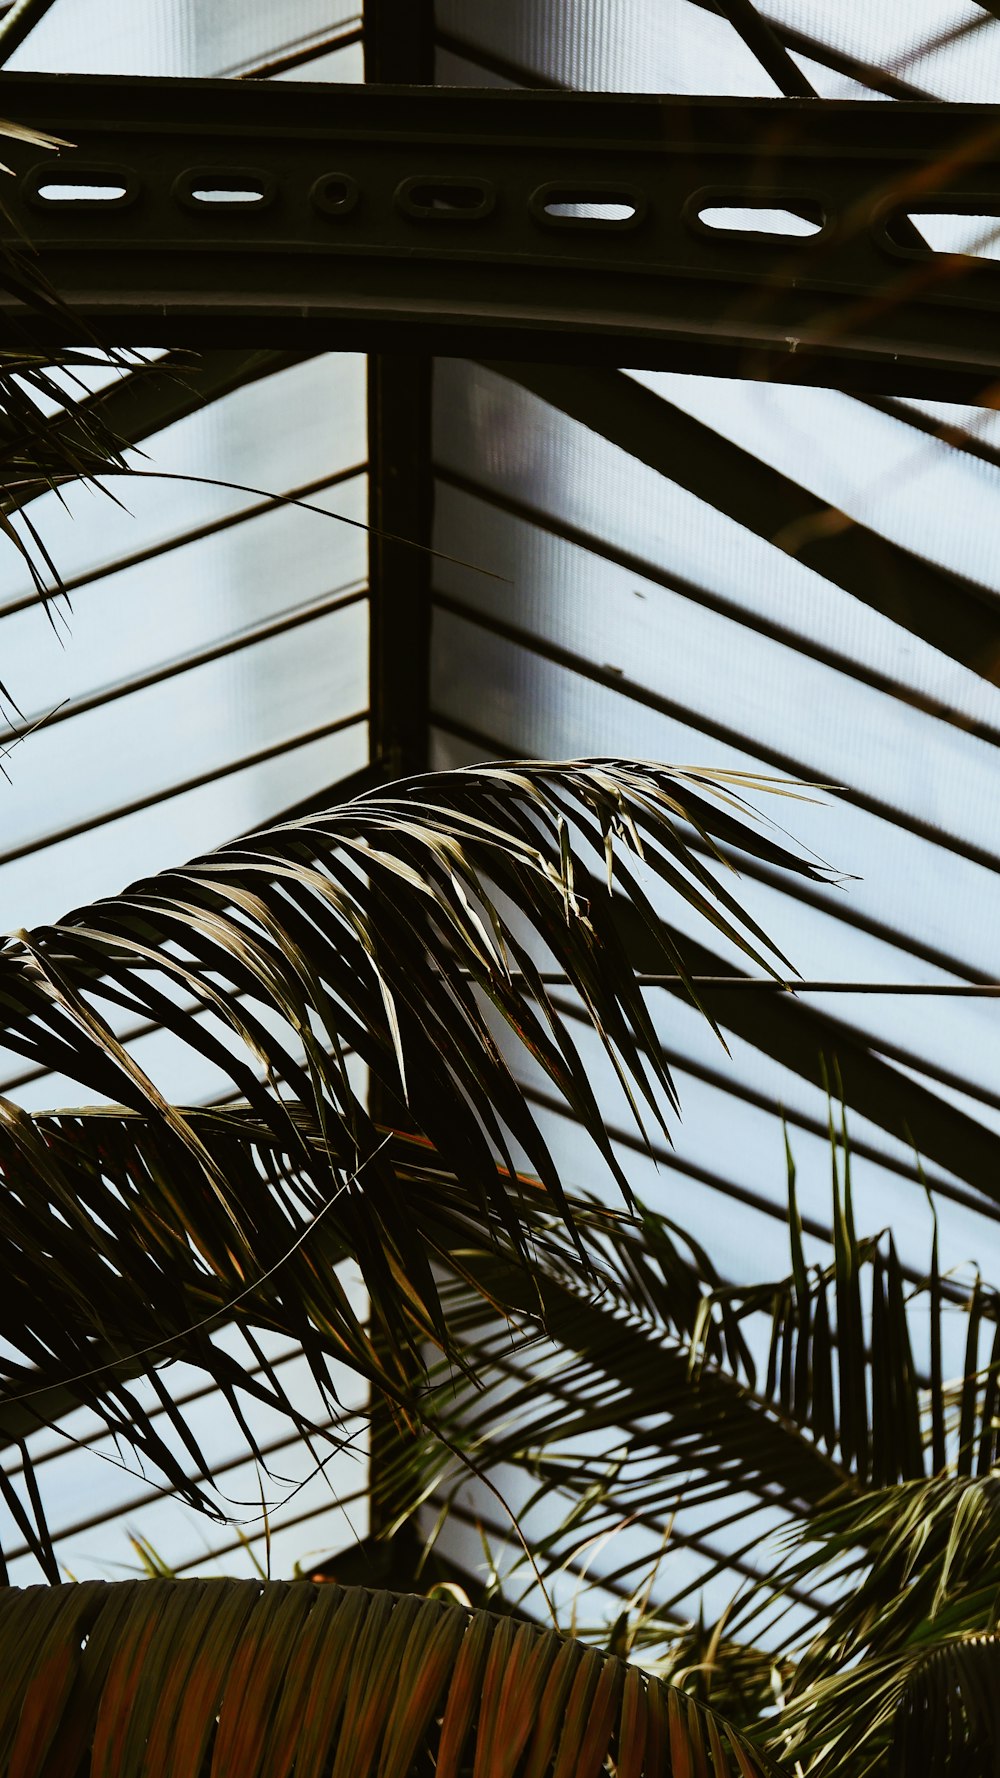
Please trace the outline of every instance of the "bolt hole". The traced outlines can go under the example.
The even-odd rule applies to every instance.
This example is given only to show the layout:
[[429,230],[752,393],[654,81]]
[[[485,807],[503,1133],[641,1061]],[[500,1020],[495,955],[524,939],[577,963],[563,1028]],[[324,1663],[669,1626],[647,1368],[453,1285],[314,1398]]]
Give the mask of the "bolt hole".
[[349,175],[335,172],[320,176],[312,186],[310,195],[313,205],[324,214],[335,218],[347,216],[356,207],[359,200],[359,188],[356,180]]

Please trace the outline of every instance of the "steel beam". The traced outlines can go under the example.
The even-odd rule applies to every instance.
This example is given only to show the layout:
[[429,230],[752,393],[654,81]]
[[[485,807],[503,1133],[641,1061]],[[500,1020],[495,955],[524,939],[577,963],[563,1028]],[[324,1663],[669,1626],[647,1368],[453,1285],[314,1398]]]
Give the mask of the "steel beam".
[[[14,121],[43,126],[78,145],[55,160],[22,142],[4,144],[17,177],[4,192],[8,236],[20,230],[37,245],[40,267],[81,318],[115,343],[403,350],[656,366],[971,400],[1000,375],[1000,264],[906,245],[905,214],[930,210],[1000,215],[1000,112],[990,107],[793,100],[732,100],[21,75],[3,80],[3,112]],[[814,216],[822,225],[812,237],[724,231],[705,223],[706,210],[751,206]],[[0,297],[0,345],[68,337],[65,317],[31,315],[10,292]],[[561,213],[559,206],[618,204],[623,218]]]
[[[430,579],[433,485],[431,466],[431,361],[428,353],[412,349],[408,353],[371,351],[368,360],[369,508],[369,581],[371,602],[370,751],[392,778],[424,771],[428,765],[431,601]],[[433,78],[433,0],[366,0],[364,21],[365,73],[368,83],[430,83]]]

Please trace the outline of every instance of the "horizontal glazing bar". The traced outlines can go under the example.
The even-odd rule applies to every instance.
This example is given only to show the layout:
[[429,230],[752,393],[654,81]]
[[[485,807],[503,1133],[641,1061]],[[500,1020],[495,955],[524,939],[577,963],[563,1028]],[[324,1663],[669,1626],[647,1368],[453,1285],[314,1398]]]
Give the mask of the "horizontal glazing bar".
[[63,828],[0,854],[0,866],[55,845],[79,834],[88,833],[108,824],[260,763],[277,757],[296,748],[341,732],[369,718],[365,708],[287,738],[266,748],[251,752],[210,771],[198,774],[164,789]]
[[[434,470],[438,481],[565,542],[632,572],[691,602],[712,611],[882,693],[994,745],[1000,746],[1000,728],[963,712],[806,635],[677,574],[670,573],[648,559],[629,552],[593,532],[583,530],[538,507],[441,465]],[[899,403],[881,402],[881,398],[862,398],[903,415],[911,412]]]
[[[681,721],[741,752],[749,745],[747,736],[712,716],[655,693],[639,683],[499,617],[472,609],[463,601],[448,594],[435,593],[434,606],[522,647],[534,654],[655,711]],[[1000,854],[957,835],[949,834],[922,818],[906,813],[865,792],[838,783],[837,795],[840,799],[993,872],[1000,873]],[[752,743],[756,756],[800,783],[825,784],[829,775],[816,766],[756,740]]]
[[[678,973],[658,973],[636,972],[633,979],[642,988],[674,988],[687,981],[699,988],[730,990],[759,990],[792,994],[807,993],[859,995],[969,997],[1000,997],[1000,983],[974,984],[959,984],[790,979],[737,975],[709,975],[694,973],[685,978]],[[569,985],[569,978],[565,973],[541,971],[533,978],[549,985]],[[510,973],[512,982],[523,979],[517,970]]]
[[333,33],[320,42],[275,56],[248,69],[239,70],[235,77],[245,80],[270,78],[310,64],[318,58],[362,41],[363,35],[362,28],[360,24]]
[[[101,564],[96,568],[64,580],[59,589],[60,593],[72,594],[82,588],[203,539],[215,536],[256,517],[277,510],[293,501],[302,500],[346,482],[367,471],[367,463],[362,461],[279,494],[267,497],[237,511],[176,534],[152,546]],[[38,604],[38,592],[30,592],[0,606],[0,621]]]

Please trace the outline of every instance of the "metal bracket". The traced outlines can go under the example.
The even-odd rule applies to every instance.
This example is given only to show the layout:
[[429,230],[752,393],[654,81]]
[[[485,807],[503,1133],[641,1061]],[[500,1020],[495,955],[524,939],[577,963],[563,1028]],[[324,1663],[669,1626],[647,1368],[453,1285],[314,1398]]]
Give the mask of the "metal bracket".
[[[990,107],[795,100],[714,100],[532,92],[4,75],[0,111],[15,122],[43,127],[75,142],[57,159],[14,139],[2,145],[17,178],[0,186],[7,238],[28,237],[52,286],[103,339],[117,343],[425,351],[672,368],[971,400],[1000,374],[1000,264],[919,247],[903,219],[931,210],[1000,218],[1000,111]],[[13,293],[0,293],[0,345],[65,338],[65,320],[30,314]],[[747,233],[747,210],[785,212]],[[739,229],[717,226],[723,210],[743,212]]]

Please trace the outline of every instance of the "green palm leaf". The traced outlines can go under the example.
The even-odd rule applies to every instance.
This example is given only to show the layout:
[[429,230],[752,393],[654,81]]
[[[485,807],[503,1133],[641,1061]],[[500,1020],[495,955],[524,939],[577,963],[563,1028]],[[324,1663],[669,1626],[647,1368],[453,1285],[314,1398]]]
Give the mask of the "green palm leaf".
[[[997,1301],[977,1280],[969,1291],[939,1277],[935,1243],[926,1277],[905,1276],[890,1238],[856,1236],[848,1178],[841,1180],[834,1147],[834,1257],[829,1266],[806,1266],[791,1174],[791,1274],[760,1286],[720,1286],[707,1257],[662,1219],[609,1222],[595,1234],[604,1266],[599,1295],[575,1271],[570,1254],[551,1242],[536,1270],[537,1304],[523,1296],[515,1333],[491,1319],[485,1299],[462,1278],[446,1286],[449,1322],[460,1336],[475,1384],[440,1375],[438,1394],[427,1402],[427,1420],[444,1422],[448,1445],[424,1437],[378,1469],[390,1496],[415,1502],[466,1483],[456,1451],[487,1473],[512,1465],[536,1478],[538,1492],[521,1511],[546,1500],[550,1524],[531,1549],[543,1576],[557,1571],[571,1546],[636,1516],[653,1528],[694,1505],[707,1538],[736,1520],[733,1494],[783,1509],[811,1552],[779,1566],[744,1597],[727,1625],[727,1644],[759,1633],[789,1601],[800,1607],[797,1644],[816,1633],[799,1664],[792,1721],[812,1720],[815,1681],[834,1716],[843,1710],[844,1751],[869,1651],[880,1674],[887,1645],[868,1651],[869,1625],[905,1625],[931,1611],[946,1567],[953,1588],[962,1563],[975,1584],[934,1634],[982,1633],[992,1626],[1000,1575],[1000,1548],[983,1505],[996,1487]],[[913,1354],[915,1333],[940,1350],[944,1313],[965,1317],[965,1364],[955,1383],[920,1376]],[[516,1302],[516,1286],[499,1281],[500,1259],[481,1245],[463,1256],[468,1272],[492,1278],[492,1294]],[[756,1370],[745,1335],[766,1316],[772,1330],[766,1374]],[[907,1652],[880,1717],[884,1744],[911,1660]],[[847,1593],[839,1610],[823,1602],[829,1580]],[[686,1653],[668,1624],[663,1634],[684,1662]],[[795,1754],[821,1746],[811,1730]],[[554,1499],[564,1502],[561,1522],[551,1524]],[[768,1669],[750,1660],[761,1684]]]
[[387,1778],[434,1771],[441,1778],[474,1772],[477,1778],[596,1778],[610,1757],[622,1778],[759,1778],[778,1769],[722,1717],[638,1669],[542,1629],[433,1600],[298,1582],[153,1580],[0,1593],[0,1653],[6,1677],[0,1708],[0,1769],[20,1778],[45,1778],[57,1772],[120,1778],[201,1778],[210,1766],[214,1778]]
[[785,1708],[778,1718],[770,1744],[813,1774],[855,1773],[992,1772],[997,1747],[990,1702],[1000,1670],[995,1642],[1000,1566],[1000,1477],[947,1476],[879,1490],[816,1517],[800,1536],[807,1553],[791,1557],[776,1584],[828,1580],[838,1592],[822,1627],[801,1654]]
[[941,1643],[921,1658],[911,1676],[895,1713],[888,1769],[894,1778],[994,1778],[1000,1741],[1000,1639],[995,1635],[962,1635]]
[[[607,1227],[599,1239],[605,1262],[599,1295],[572,1270],[567,1253],[540,1251],[529,1293],[496,1252],[468,1250],[461,1255],[467,1274],[442,1288],[450,1324],[460,1336],[468,1377],[463,1382],[441,1365],[436,1392],[424,1400],[426,1419],[447,1432],[446,1446],[430,1437],[401,1449],[394,1465],[379,1465],[387,1491],[415,1503],[433,1491],[466,1480],[457,1451],[481,1469],[512,1463],[538,1479],[540,1497],[557,1490],[568,1501],[587,1504],[588,1525],[610,1523],[639,1509],[660,1522],[696,1500],[728,1514],[732,1488],[759,1493],[796,1514],[808,1513],[846,1486],[851,1478],[792,1417],[782,1414],[733,1367],[726,1341],[739,1342],[739,1328],[713,1332],[711,1356],[692,1374],[689,1296],[698,1286],[700,1268],[650,1228]],[[490,1313],[489,1300],[504,1302],[521,1313],[500,1325]],[[642,1296],[627,1271],[634,1254],[644,1268]],[[548,1538],[556,1562],[568,1529],[562,1524]],[[614,1457],[595,1455],[595,1442]]]

